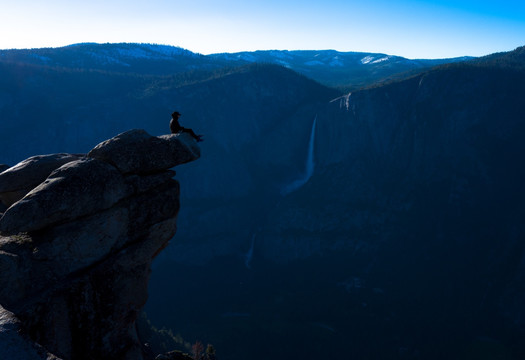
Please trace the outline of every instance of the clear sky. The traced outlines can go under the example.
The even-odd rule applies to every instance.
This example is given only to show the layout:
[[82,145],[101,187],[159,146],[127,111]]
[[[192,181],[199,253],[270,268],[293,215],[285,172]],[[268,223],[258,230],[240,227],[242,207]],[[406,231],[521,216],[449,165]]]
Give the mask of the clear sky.
[[441,58],[467,55],[479,56],[501,51],[509,51],[525,44],[525,0],[498,1],[472,0],[237,0],[53,0],[0,0],[0,49],[19,48],[55,47],[84,42],[132,42],[174,45],[203,54],[274,49],[285,50],[316,50],[331,49],[342,51],[379,52],[411,58]]

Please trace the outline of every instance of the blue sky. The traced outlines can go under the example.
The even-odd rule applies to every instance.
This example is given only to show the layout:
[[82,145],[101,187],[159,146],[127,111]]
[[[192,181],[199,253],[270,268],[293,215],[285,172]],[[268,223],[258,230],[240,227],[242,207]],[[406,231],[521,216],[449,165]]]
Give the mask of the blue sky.
[[341,51],[379,52],[411,58],[441,58],[467,55],[479,56],[501,51],[508,51],[525,44],[525,1],[520,1],[404,0],[320,0],[266,0],[262,1],[236,0],[213,1],[209,0],[82,0],[0,0],[0,49],[17,48],[54,47],[83,42],[137,42],[175,45],[202,54],[273,49],[288,50],[305,49],[312,50],[333,49]]

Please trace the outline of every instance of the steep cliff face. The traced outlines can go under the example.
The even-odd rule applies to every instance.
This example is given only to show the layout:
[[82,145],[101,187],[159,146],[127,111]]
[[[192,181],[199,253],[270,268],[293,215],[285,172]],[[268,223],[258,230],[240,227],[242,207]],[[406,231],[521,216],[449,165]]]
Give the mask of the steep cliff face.
[[185,134],[169,135],[154,137],[141,130],[132,130],[99,144],[85,156],[67,156],[63,154],[31,159],[6,170],[0,176],[4,192],[11,196],[0,198],[8,208],[0,219],[0,303],[3,307],[1,326],[7,331],[0,331],[0,346],[10,346],[12,354],[17,352],[9,345],[13,342],[25,345],[13,359],[45,358],[51,354],[62,359],[143,359],[142,349],[135,327],[136,316],[146,302],[151,261],[167,244],[176,231],[176,218],[179,208],[179,183],[172,178],[175,173],[169,168],[197,159],[201,151],[193,139]]
[[[525,179],[525,169],[519,159],[525,148],[521,139],[525,132],[523,117],[525,106],[522,100],[525,90],[523,85],[524,73],[520,68],[477,64],[466,64],[439,68],[404,81],[339,97],[317,112],[317,129],[314,147],[315,171],[309,182],[300,190],[281,200],[269,223],[280,225],[269,231],[268,236],[282,238],[290,234],[290,242],[294,237],[292,229],[302,230],[313,236],[313,241],[324,233],[329,233],[352,245],[359,239],[383,238],[403,228],[410,229],[423,220],[430,225],[435,221],[441,221],[439,229],[429,225],[430,232],[451,232],[471,226],[473,219],[485,219],[480,225],[493,224],[498,227],[507,227],[507,221],[501,222],[503,213],[508,213],[508,220],[521,211],[522,195],[519,184]],[[415,223],[405,223],[412,216]]]
[[[322,255],[329,257],[346,251],[349,263],[365,263],[357,269],[365,281],[376,280],[392,293],[399,291],[399,298],[422,310],[422,316],[427,316],[437,307],[444,309],[441,318],[453,325],[469,327],[464,333],[493,338],[506,343],[518,354],[525,353],[522,345],[500,334],[511,333],[518,337],[525,333],[525,323],[522,315],[525,303],[522,291],[524,287],[525,229],[522,219],[525,214],[523,184],[525,180],[525,168],[522,159],[525,149],[525,102],[525,73],[522,66],[509,65],[504,56],[496,67],[492,62],[442,67],[405,81],[354,93],[335,99],[318,113],[315,147],[315,170],[309,182],[300,189],[282,199],[268,218],[268,225],[258,234],[254,254],[283,262]],[[524,48],[510,54],[525,63]],[[459,324],[459,314],[474,320]]]
[[[334,359],[344,353],[356,359],[412,358],[416,359],[473,358],[484,350],[489,358],[523,359],[525,265],[524,186],[525,88],[525,48],[493,60],[438,68],[406,80],[333,98],[329,103],[305,107],[266,132],[244,155],[251,156],[262,169],[250,201],[237,205],[246,207],[235,220],[213,208],[222,198],[193,203],[206,210],[188,218],[188,227],[208,221],[209,241],[188,231],[172,257],[177,260],[164,268],[185,272],[197,285],[192,289],[204,299],[213,293],[213,305],[204,316],[185,317],[184,325],[194,320],[209,329],[214,345],[235,352],[241,344],[259,345],[251,339],[272,339],[284,351],[293,348],[288,357],[308,357],[317,350],[313,343],[334,351]],[[291,174],[302,175],[309,163],[309,139],[313,139],[313,171],[306,184],[287,194],[271,188]],[[148,304],[153,319],[164,319],[162,309],[175,304],[184,309],[193,305],[168,295],[163,301]],[[243,336],[222,337],[224,323],[216,324],[208,319],[240,315],[245,317],[227,323],[243,326]],[[182,260],[197,262],[206,256],[215,257],[204,270],[190,265],[179,266]],[[238,232],[212,232],[218,228],[208,219],[218,219],[223,214],[223,229],[232,228]],[[221,250],[234,242],[230,254],[247,256],[220,258]],[[167,325],[178,326],[185,315],[180,310]],[[164,295],[168,277],[153,286]],[[323,334],[307,328],[313,324],[326,324]],[[205,271],[214,273],[213,281],[206,282]],[[214,255],[212,239],[222,246]],[[274,354],[262,354],[259,359],[269,358]],[[250,211],[258,216],[241,217]],[[290,175],[287,185],[298,178]],[[184,332],[193,330],[182,325]],[[183,285],[193,286],[187,279]]]

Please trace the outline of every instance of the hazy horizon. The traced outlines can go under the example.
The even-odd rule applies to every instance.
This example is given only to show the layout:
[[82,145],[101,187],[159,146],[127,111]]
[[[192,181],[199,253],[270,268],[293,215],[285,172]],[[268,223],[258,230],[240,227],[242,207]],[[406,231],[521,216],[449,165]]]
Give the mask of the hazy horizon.
[[[390,56],[399,56],[401,55],[391,54],[384,52],[377,52],[355,51],[350,50],[348,51],[343,51],[335,49],[281,49],[275,48],[248,50],[242,50],[231,52],[221,52],[205,54],[175,45],[155,43],[137,42],[81,42],[79,43],[74,43],[61,46],[50,46],[26,48],[14,48],[0,49],[0,51],[17,50],[53,49],[82,45],[92,44],[99,45],[114,44],[112,45],[125,44],[150,45],[153,46],[165,46],[183,49],[196,54],[207,56],[207,55],[228,54],[234,54],[247,52],[270,51],[286,52],[303,51],[313,51],[311,52],[320,51],[318,52],[327,51],[335,51],[339,53],[361,53],[382,54]],[[417,58],[406,58],[410,60],[431,60],[448,59],[446,58],[423,58],[419,57]],[[475,57],[480,57],[493,54],[494,53],[486,53]],[[506,52],[515,50],[515,48],[511,49],[498,51],[499,52]],[[463,55],[465,56],[449,57],[452,58],[456,58],[467,57],[471,55]],[[525,43],[521,46],[525,46]]]
[[512,50],[524,44],[525,34],[525,3],[516,1],[496,2],[481,1],[421,0],[401,0],[394,2],[375,0],[364,3],[355,1],[331,0],[323,2],[290,0],[286,2],[271,0],[261,3],[255,3],[227,0],[217,3],[211,0],[180,1],[173,3],[163,0],[153,0],[146,3],[135,1],[112,0],[108,1],[96,0],[88,3],[62,0],[51,0],[44,3],[33,0],[22,0],[4,6],[0,15],[0,49],[18,49],[60,47],[78,43],[149,43],[176,46],[201,54],[228,53],[261,50],[317,50],[332,49],[342,52],[359,52],[382,53],[414,59],[430,59],[488,55],[492,53]]

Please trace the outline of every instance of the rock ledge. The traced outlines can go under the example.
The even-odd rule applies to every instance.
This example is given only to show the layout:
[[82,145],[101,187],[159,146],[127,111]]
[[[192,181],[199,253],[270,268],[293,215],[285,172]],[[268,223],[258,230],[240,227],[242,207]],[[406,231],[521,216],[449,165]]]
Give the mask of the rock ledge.
[[201,153],[195,141],[182,133],[155,137],[142,130],[131,130],[99,144],[86,155],[56,154],[33,157],[3,171],[0,175],[0,196],[5,212],[0,219],[0,351],[9,348],[10,359],[146,359],[135,326],[135,321],[146,300],[151,261],[168,243],[176,232],[176,218],[179,208],[179,186],[170,168],[197,159]]

